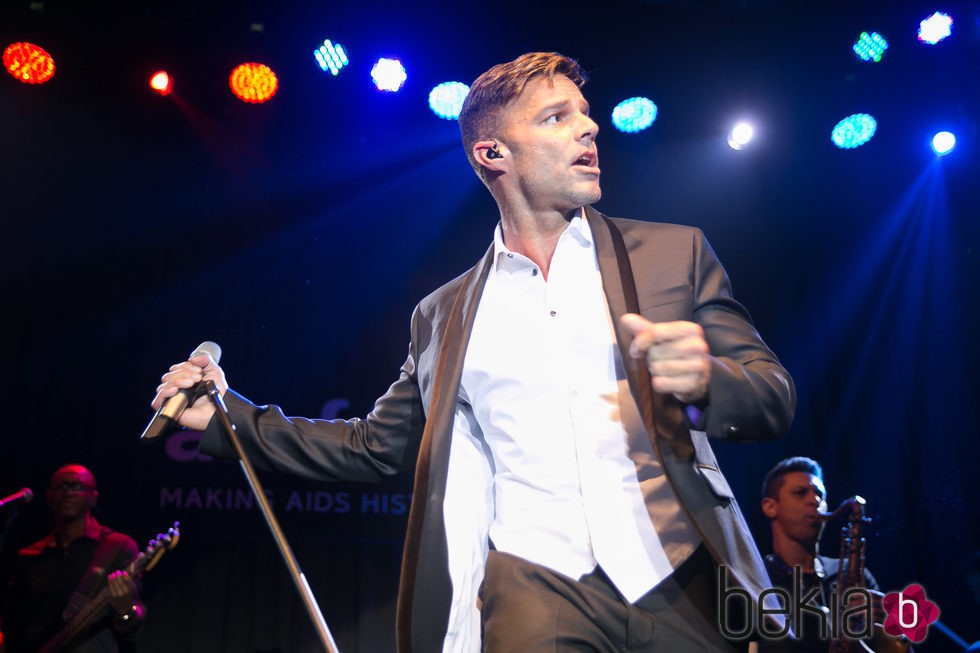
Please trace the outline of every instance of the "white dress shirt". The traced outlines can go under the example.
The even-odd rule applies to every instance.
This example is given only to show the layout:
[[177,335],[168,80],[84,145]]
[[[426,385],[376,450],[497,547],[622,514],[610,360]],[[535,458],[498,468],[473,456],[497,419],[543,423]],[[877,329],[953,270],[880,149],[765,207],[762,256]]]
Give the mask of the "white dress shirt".
[[[480,301],[465,358],[454,428],[449,483],[461,465],[454,465],[452,458],[469,458],[466,467],[478,466],[491,481],[483,506],[452,505],[452,495],[446,494],[447,523],[467,510],[476,530],[483,524],[496,548],[577,579],[600,565],[627,601],[635,602],[674,570],[661,539],[690,553],[699,539],[665,479],[630,393],[605,298],[590,228],[579,212],[559,239],[546,281],[533,261],[506,248],[498,225],[494,239],[494,262]],[[452,535],[447,524],[454,593],[475,594],[481,580],[487,545],[473,542],[459,550],[464,559],[455,556]],[[479,625],[479,613],[461,614],[454,603],[449,632]],[[651,519],[651,508],[660,512],[658,522],[670,525],[667,533],[658,534]],[[476,646],[448,646],[443,650],[478,650],[478,628]]]

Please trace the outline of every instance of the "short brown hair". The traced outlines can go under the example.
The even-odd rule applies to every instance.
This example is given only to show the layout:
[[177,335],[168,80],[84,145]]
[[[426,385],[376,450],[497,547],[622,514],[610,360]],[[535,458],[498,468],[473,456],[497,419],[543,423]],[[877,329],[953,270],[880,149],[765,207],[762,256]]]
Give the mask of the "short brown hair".
[[769,498],[778,499],[778,494],[785,481],[785,475],[792,472],[802,472],[817,477],[823,484],[823,471],[819,463],[813,459],[801,456],[796,456],[779,461],[766,475],[762,487],[762,498]]
[[469,162],[483,183],[487,184],[486,171],[476,160],[473,154],[473,146],[477,141],[493,137],[498,128],[497,123],[501,109],[521,94],[529,81],[536,77],[545,75],[551,80],[557,75],[565,76],[579,87],[583,86],[589,77],[575,60],[555,52],[533,52],[522,55],[510,62],[496,65],[482,74],[474,81],[464,102],[458,119],[464,148]]

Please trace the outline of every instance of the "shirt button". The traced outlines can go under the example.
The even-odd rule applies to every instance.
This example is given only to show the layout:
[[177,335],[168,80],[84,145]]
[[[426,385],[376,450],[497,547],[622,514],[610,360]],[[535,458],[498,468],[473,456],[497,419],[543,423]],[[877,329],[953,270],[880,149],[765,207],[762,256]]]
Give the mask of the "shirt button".
[[514,257],[513,253],[507,253],[507,257],[511,259]]
[[539,269],[535,268],[533,269],[532,270],[532,276],[537,276],[538,272],[538,270]]
[[550,316],[555,317],[557,313],[555,313],[557,312],[553,310],[549,312]]

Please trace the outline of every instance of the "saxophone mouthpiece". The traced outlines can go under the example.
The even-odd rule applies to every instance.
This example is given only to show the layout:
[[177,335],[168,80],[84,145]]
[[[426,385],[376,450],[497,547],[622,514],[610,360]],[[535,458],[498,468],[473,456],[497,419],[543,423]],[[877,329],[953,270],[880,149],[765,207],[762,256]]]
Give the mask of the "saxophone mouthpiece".
[[856,512],[862,514],[867,501],[859,495],[855,495],[846,499],[832,512],[818,512],[818,518],[824,522],[832,520],[846,513],[854,514]]

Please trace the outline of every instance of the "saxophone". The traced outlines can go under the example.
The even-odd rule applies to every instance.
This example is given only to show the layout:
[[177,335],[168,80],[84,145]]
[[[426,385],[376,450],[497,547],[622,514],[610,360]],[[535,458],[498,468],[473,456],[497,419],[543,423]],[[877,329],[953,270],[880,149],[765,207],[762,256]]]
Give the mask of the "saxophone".
[[[866,538],[863,530],[872,520],[865,515],[866,502],[863,497],[855,495],[844,500],[832,513],[819,513],[822,521],[829,521],[847,514],[845,525],[841,528],[839,554],[839,567],[832,605],[838,612],[830,617],[837,626],[829,645],[829,653],[904,653],[910,649],[906,638],[891,637],[884,632],[881,623],[874,622],[874,615],[881,613],[880,593],[864,593],[872,602],[871,614],[873,623],[871,640],[849,638],[843,635],[843,613],[847,610],[850,596],[866,589],[865,572]],[[860,629],[851,628],[850,633]]]

